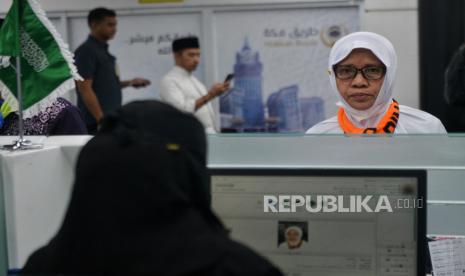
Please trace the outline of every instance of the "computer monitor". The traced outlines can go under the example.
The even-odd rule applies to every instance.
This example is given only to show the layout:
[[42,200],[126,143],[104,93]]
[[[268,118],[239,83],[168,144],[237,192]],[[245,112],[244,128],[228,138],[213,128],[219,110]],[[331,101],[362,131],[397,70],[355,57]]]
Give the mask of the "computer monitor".
[[421,170],[374,170],[282,169],[211,169],[212,205],[215,212],[222,220],[231,233],[232,238],[248,246],[267,258],[288,275],[299,276],[314,275],[337,276],[382,276],[398,275],[413,276],[425,276],[426,200],[426,172]]

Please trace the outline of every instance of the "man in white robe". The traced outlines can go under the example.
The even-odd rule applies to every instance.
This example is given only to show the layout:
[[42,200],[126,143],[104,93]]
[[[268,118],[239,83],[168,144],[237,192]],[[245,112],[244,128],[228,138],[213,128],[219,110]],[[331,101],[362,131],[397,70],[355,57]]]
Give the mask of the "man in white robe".
[[172,48],[175,61],[175,66],[168,74],[164,76],[161,82],[160,93],[161,100],[173,106],[182,111],[193,113],[203,124],[207,133],[217,133],[216,120],[215,111],[210,101],[229,89],[229,82],[219,83],[214,84],[208,91],[205,87],[192,73],[197,67],[200,61],[200,49],[197,37],[185,37],[173,41]]
[[396,74],[397,58],[393,45],[384,37],[374,33],[366,32],[357,32],[348,35],[337,41],[331,51],[329,58],[328,71],[330,75],[330,83],[339,100],[337,104],[340,108],[336,116],[319,123],[308,130],[306,134],[428,134],[447,134],[446,130],[440,120],[432,115],[420,110],[399,104],[392,98],[393,86]]

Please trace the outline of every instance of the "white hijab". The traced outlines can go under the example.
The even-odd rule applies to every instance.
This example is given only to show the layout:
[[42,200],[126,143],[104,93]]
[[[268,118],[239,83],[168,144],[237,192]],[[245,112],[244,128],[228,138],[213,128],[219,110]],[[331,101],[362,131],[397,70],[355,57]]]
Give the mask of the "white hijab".
[[291,226],[287,228],[286,228],[284,233],[285,233],[286,236],[290,230],[293,230],[297,232],[299,236],[299,241],[302,237],[303,235],[302,229],[299,227],[295,226]]
[[[338,105],[344,108],[350,120],[359,127],[372,127],[378,123],[388,108],[392,100],[392,94],[397,66],[397,57],[393,45],[384,36],[369,32],[354,32],[338,40],[334,45],[330,53],[328,67],[330,73],[330,82],[333,90],[336,94],[339,100]],[[340,94],[337,88],[333,66],[347,57],[353,50],[358,48],[369,49],[386,67],[386,74],[381,88],[373,106],[366,110],[358,110],[351,107]]]

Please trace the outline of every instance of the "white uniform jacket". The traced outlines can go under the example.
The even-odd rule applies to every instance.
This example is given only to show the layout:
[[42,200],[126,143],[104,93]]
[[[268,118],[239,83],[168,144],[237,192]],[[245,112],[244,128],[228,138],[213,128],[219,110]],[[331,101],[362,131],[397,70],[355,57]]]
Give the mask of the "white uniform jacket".
[[[394,134],[446,134],[447,132],[440,120],[434,116],[426,112],[417,109],[402,105],[399,106],[400,113],[398,122]],[[307,130],[306,134],[343,134],[343,132],[339,125],[337,117],[336,116],[319,123]]]

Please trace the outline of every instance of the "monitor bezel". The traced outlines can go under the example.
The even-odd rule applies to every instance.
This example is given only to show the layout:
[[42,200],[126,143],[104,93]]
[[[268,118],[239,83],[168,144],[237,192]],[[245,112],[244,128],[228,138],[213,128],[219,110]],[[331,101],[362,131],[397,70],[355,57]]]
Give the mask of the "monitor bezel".
[[249,176],[319,176],[323,177],[327,176],[332,177],[344,176],[351,177],[413,177],[417,179],[417,199],[423,199],[423,208],[416,208],[416,216],[417,220],[416,227],[417,249],[417,276],[423,276],[426,274],[427,244],[426,231],[427,223],[426,219],[427,205],[427,171],[419,169],[398,170],[396,169],[333,169],[295,168],[209,168],[209,172],[210,176]]

